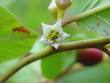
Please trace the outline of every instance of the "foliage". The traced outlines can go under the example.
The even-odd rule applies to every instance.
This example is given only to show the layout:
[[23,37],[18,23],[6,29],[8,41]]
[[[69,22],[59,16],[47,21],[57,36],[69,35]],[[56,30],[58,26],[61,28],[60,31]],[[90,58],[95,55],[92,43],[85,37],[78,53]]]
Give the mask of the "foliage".
[[[42,31],[40,27],[41,23],[42,22],[46,22],[50,23],[54,22],[54,20],[51,16],[47,10],[47,8],[50,2],[50,0],[9,0],[3,1],[5,0],[0,0],[0,28],[1,26],[0,33],[0,70],[0,75],[2,75],[8,68],[16,62],[19,57],[31,50],[32,46],[36,39],[38,40]],[[73,49],[73,51],[64,52],[55,54],[42,59],[40,65],[41,70],[43,75],[39,74],[39,73],[36,68],[36,67],[40,67],[35,62],[33,67],[33,64],[26,67],[17,74],[10,79],[7,83],[22,83],[26,82],[27,83],[29,82],[34,83],[39,82],[39,78],[43,80],[45,76],[45,78],[51,80],[55,78],[70,66],[76,64],[76,63],[75,59],[77,55],[77,51]],[[109,7],[103,10],[93,14],[84,17],[79,19],[74,23],[71,24],[67,26],[64,30],[71,35],[65,42],[72,41],[76,41],[89,39],[101,37],[106,37],[110,36],[110,30],[109,32],[110,22],[110,18],[109,14],[110,12]],[[68,74],[58,79],[58,81],[65,83],[86,83],[90,82],[99,83],[108,83],[110,82],[109,77],[110,76],[109,67],[110,66],[109,61],[108,62],[102,63],[93,67],[85,68],[83,70],[75,72],[75,73]],[[110,0],[73,0],[70,8],[68,8],[64,17],[66,18],[70,16],[76,16],[84,13],[95,8],[105,7],[106,6],[110,5]],[[29,30],[30,34],[19,32],[13,30],[20,27],[24,27],[28,32]],[[40,45],[38,42],[39,46],[37,48],[36,52],[43,49],[46,46]]]

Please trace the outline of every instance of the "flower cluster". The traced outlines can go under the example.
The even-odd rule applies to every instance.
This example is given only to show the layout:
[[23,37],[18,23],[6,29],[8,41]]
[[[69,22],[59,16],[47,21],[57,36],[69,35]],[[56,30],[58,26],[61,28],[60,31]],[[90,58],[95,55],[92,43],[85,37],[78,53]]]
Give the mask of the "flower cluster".
[[63,40],[69,36],[69,34],[65,33],[62,28],[62,25],[61,20],[64,15],[65,10],[71,5],[72,1],[73,0],[52,0],[48,8],[51,13],[56,20],[57,18],[57,22],[53,25],[49,25],[42,23],[43,33],[42,37],[40,38],[40,42],[42,42],[52,46],[56,49],[58,49],[59,45],[63,42]]

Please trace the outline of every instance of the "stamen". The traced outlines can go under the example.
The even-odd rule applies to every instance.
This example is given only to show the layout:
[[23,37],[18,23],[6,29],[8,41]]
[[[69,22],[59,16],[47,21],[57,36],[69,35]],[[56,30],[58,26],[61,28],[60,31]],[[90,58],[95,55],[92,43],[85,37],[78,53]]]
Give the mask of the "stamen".
[[54,42],[56,42],[56,41],[60,35],[58,31],[54,30],[51,30],[47,37],[47,40]]

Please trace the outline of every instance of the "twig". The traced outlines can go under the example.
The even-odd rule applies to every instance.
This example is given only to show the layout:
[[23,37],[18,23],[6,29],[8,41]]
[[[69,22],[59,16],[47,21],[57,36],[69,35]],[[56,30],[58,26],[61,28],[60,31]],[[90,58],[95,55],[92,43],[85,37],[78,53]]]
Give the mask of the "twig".
[[103,51],[110,57],[110,51],[106,48],[103,46],[104,47],[98,49],[101,49]]

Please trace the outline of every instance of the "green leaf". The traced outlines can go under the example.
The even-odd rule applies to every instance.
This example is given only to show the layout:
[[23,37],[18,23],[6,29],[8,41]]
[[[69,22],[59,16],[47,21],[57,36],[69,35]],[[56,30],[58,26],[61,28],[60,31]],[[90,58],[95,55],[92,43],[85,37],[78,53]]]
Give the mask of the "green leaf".
[[15,1],[13,0],[9,0],[3,1],[5,0],[0,0],[0,5],[2,5],[6,7],[7,7],[13,3]]
[[7,9],[1,6],[0,7],[0,28],[1,26],[0,33],[0,37],[5,37],[11,35],[12,31],[13,28],[18,27],[20,26],[20,22],[10,13]]
[[[67,10],[67,15],[72,16],[83,12],[86,11],[95,7],[97,3],[99,3],[100,0],[73,0],[72,3],[71,7]],[[103,0],[101,0],[101,1],[102,1]]]
[[13,59],[19,57],[20,57],[24,54],[28,52],[31,48],[33,44],[35,39],[31,38],[33,39],[29,38],[30,39],[26,38],[24,39],[20,38],[20,39],[9,40],[5,41],[7,40],[3,41],[0,41],[0,62],[9,61],[7,60]]
[[[102,38],[102,36],[106,37],[104,36],[109,36],[110,34],[109,30],[110,24],[110,18],[109,14],[110,12],[109,8],[107,9],[106,9],[102,11],[91,15],[80,19],[78,21],[77,19],[77,24],[80,29],[87,31],[93,32],[94,34],[98,34],[100,38],[100,35]],[[69,11],[72,13],[68,15],[74,15],[87,11],[88,9],[90,10],[92,8],[103,7],[110,4],[110,0],[86,0],[88,1],[84,0],[83,1],[81,0],[78,0],[74,3],[76,3],[76,6],[72,6],[68,11]],[[92,7],[90,6],[95,5]],[[83,2],[81,4],[81,1]],[[86,3],[87,2],[89,3]]]
[[32,53],[36,53],[42,50],[49,45],[46,44],[41,42],[38,41],[40,40],[36,40],[36,41],[32,47],[30,51]]
[[78,20],[77,24],[78,22],[79,27],[83,29],[83,30],[87,30],[98,34],[100,36],[110,36],[110,30],[109,32],[110,27],[110,23],[108,22],[110,22],[110,18],[109,13],[110,13],[109,9],[107,9],[103,11],[90,16],[83,18],[79,20]]
[[[36,62],[35,62],[30,65],[29,65],[18,72],[5,83],[26,83],[24,82],[29,83],[41,83],[39,82],[43,80],[43,77],[40,72],[40,62],[38,61]],[[11,66],[17,62],[17,60],[11,60],[13,61],[9,61],[1,64],[0,67],[0,75],[3,75],[5,71],[6,72],[10,67]]]
[[72,51],[70,52],[68,52],[55,54],[51,56],[47,57],[43,59],[41,64],[42,70],[43,75],[49,79],[53,79],[59,75],[63,70],[69,67],[69,65],[73,64],[75,62],[75,58],[76,52]]
[[86,39],[96,38],[98,35],[93,33],[94,32],[86,31],[85,31],[77,27],[76,28],[74,27],[69,26],[65,28],[65,31],[70,34],[70,37],[68,38],[69,42],[70,40],[73,41],[85,40]]
[[37,38],[37,34],[30,30],[26,28],[30,33],[30,35],[28,35],[28,34],[24,32],[25,33],[19,32],[14,32],[13,30],[14,28],[18,28],[22,25],[20,23],[10,11],[4,7],[2,6],[0,6],[0,28],[1,26],[0,33],[0,62],[6,61],[12,59],[13,59],[19,56],[23,55],[23,54],[28,52],[36,38]]
[[86,68],[83,69],[83,70],[76,72],[74,72],[70,74],[66,75],[60,79],[60,83],[110,83],[110,78],[109,80],[110,76],[110,72],[109,69],[110,71],[110,66],[109,62],[107,62],[102,64],[101,64],[97,66]]
[[50,2],[50,0],[31,0],[33,1],[27,0],[14,0],[13,3],[7,6],[6,7],[13,13],[14,13],[15,16],[19,19],[22,24],[29,27],[30,28],[34,30],[36,30],[36,28],[39,28],[42,22],[49,22],[49,19],[51,23],[51,14],[49,14],[48,10],[48,6]]
[[93,8],[98,4],[99,0],[88,0],[88,2],[82,12],[86,11]]

